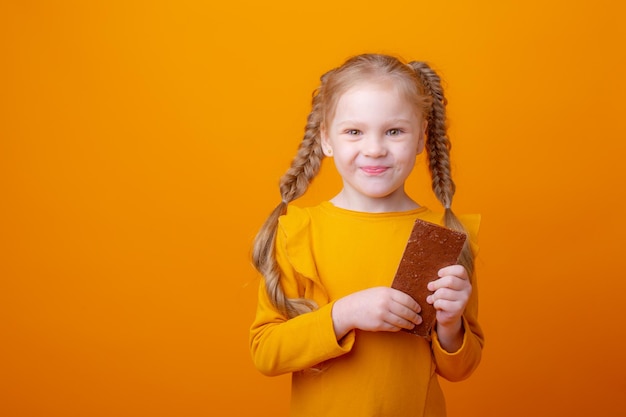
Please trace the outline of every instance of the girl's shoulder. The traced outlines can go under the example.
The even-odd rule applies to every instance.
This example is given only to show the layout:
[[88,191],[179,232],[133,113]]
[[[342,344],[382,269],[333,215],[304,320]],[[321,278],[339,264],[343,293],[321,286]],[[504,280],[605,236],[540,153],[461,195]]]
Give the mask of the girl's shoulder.
[[311,216],[308,208],[304,208],[297,206],[293,205],[289,205],[286,214],[279,217],[279,224],[280,228],[290,230],[296,230],[304,228],[310,223]]
[[329,222],[329,218],[333,218],[336,215],[334,206],[328,202],[323,202],[317,205],[303,207],[292,204],[288,205],[286,214],[279,217],[279,228],[284,235],[288,237],[293,237],[298,236],[303,237],[313,229],[328,226]]

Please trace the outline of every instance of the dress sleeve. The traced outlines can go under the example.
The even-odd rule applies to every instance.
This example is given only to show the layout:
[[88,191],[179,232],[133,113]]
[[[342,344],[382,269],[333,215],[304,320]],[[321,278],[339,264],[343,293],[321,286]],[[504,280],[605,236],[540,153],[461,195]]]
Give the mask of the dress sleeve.
[[[471,375],[478,365],[481,359],[484,342],[484,335],[478,321],[478,292],[476,274],[472,275],[472,293],[469,300],[463,315],[463,322],[464,334],[462,346],[455,352],[449,353],[441,346],[435,331],[433,333],[432,348],[436,365],[437,373],[446,379],[452,381],[459,381],[465,379]],[[470,238],[470,243],[475,255],[478,253],[477,239],[478,229],[480,222],[480,215],[469,215],[459,218],[468,231]]]
[[330,302],[315,272],[313,257],[309,243],[309,221],[307,216],[299,216],[292,209],[288,215],[281,217],[276,240],[276,258],[281,271],[281,285],[288,298],[306,298],[314,301],[320,307],[313,311],[289,319],[280,313],[272,304],[266,291],[264,281],[260,282],[256,316],[250,331],[250,347],[254,364],[261,373],[270,376],[307,369],[329,359],[340,356],[350,351],[354,343],[354,331],[347,335],[338,342],[334,332],[331,313],[334,302]]

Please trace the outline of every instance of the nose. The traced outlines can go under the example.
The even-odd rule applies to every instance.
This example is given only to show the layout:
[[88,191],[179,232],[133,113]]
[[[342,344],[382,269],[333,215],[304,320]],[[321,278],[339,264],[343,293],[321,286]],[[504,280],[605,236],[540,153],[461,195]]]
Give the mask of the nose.
[[362,141],[363,146],[362,151],[365,156],[374,157],[381,157],[386,155],[387,151],[384,138],[377,135],[367,135]]

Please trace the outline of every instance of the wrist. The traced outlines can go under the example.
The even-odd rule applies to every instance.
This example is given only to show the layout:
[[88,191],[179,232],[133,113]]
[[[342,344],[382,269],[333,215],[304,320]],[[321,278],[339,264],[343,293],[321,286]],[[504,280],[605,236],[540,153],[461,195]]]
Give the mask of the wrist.
[[346,313],[345,305],[346,303],[345,297],[335,301],[331,311],[331,316],[334,330],[337,340],[339,340],[345,336],[353,327],[350,322],[348,318],[350,315]]
[[464,332],[463,319],[459,317],[459,320],[455,322],[446,324],[437,323],[437,337],[442,348],[448,352],[456,352],[463,345]]

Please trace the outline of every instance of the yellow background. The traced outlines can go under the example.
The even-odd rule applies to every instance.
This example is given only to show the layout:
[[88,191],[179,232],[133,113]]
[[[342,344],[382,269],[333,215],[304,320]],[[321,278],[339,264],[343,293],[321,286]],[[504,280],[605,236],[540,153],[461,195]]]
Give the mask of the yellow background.
[[[488,337],[482,365],[469,381],[444,385],[451,416],[617,416],[626,410],[626,355],[624,237],[626,233],[624,187],[626,68],[624,10],[616,1],[355,1],[320,0],[312,2],[274,2],[8,1],[0,9],[0,416],[286,416],[290,377],[266,378],[255,372],[248,354],[247,332],[254,313],[257,278],[247,258],[254,233],[278,200],[277,181],[288,165],[301,138],[312,91],[323,72],[360,52],[386,52],[431,62],[446,81],[457,186],[456,212],[482,212],[480,273],[481,321]],[[308,204],[332,197],[340,185],[329,162],[301,203]],[[421,159],[410,185],[417,201],[438,209],[427,185],[424,163]]]

